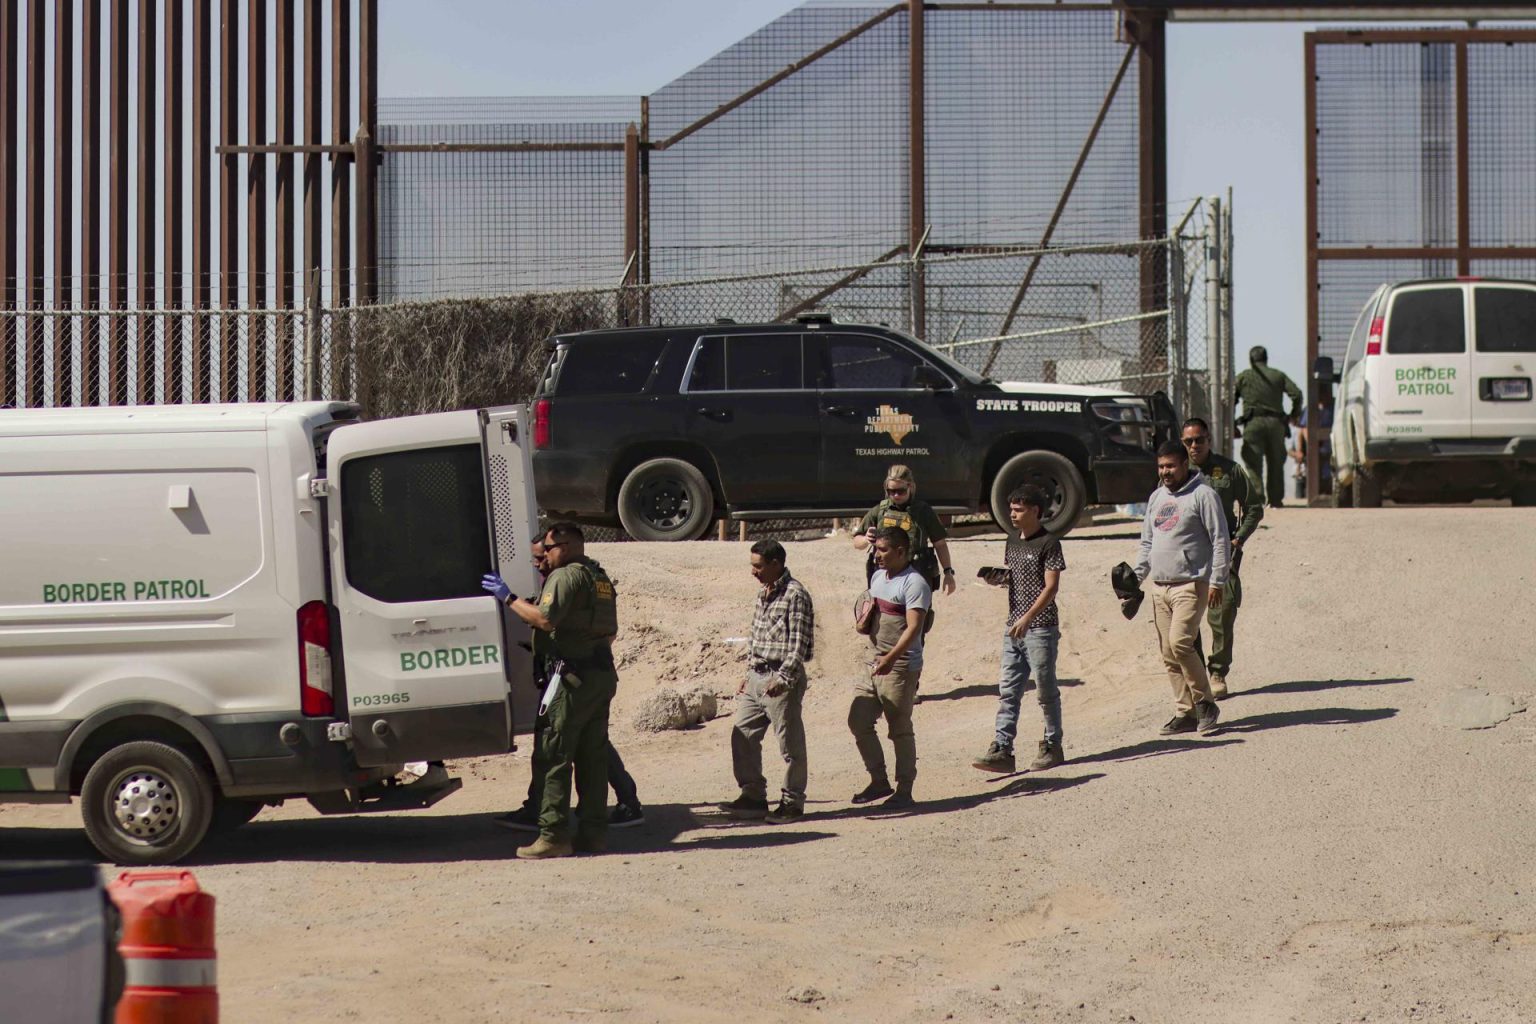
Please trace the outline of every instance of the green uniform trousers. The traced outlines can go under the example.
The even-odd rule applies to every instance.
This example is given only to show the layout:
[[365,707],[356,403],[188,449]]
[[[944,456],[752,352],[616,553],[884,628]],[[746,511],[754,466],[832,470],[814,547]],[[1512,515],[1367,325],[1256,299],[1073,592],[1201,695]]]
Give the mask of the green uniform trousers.
[[539,734],[535,763],[543,770],[544,781],[539,820],[541,834],[552,839],[568,839],[573,771],[577,796],[577,831],[583,838],[602,839],[607,827],[608,753],[608,727],[610,707],[618,681],[611,673],[589,671],[582,673],[581,684],[573,689],[568,683],[562,684],[549,706],[546,725]]
[[1212,639],[1212,648],[1206,663],[1209,674],[1225,676],[1229,674],[1232,663],[1233,637],[1235,622],[1242,598],[1240,578],[1236,573],[1231,573],[1227,585],[1223,588],[1221,600],[1217,606],[1209,609],[1207,617]]
[[1285,446],[1286,424],[1278,417],[1262,416],[1250,419],[1242,428],[1242,460],[1256,481],[1262,481],[1269,506],[1281,505],[1284,497],[1286,451]]

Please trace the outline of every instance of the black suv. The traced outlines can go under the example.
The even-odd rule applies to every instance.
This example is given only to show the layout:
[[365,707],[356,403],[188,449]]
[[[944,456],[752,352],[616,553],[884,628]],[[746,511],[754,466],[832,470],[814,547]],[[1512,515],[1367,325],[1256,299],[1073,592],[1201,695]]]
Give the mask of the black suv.
[[1176,413],[1162,394],[1141,397],[1097,388],[995,382],[966,369],[922,343],[887,327],[836,323],[827,315],[810,314],[793,323],[692,325],[592,331],[550,338],[548,364],[533,402],[535,488],[540,507],[550,514],[603,525],[618,522],[637,540],[697,539],[719,515],[743,519],[856,515],[876,502],[887,465],[904,462],[915,471],[920,496],[942,513],[968,513],[986,506],[1006,529],[1008,492],[1023,482],[1039,482],[1053,498],[1046,526],[1065,534],[1086,504],[1144,501],[1155,485],[1155,445],[1173,433]]

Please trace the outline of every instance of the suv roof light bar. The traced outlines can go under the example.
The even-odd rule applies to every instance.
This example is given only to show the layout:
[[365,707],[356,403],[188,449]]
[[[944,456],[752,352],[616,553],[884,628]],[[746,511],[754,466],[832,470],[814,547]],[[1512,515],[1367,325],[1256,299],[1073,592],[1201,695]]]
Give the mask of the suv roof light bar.
[[835,322],[833,316],[830,312],[822,311],[807,311],[796,316],[796,322],[803,324],[830,324]]

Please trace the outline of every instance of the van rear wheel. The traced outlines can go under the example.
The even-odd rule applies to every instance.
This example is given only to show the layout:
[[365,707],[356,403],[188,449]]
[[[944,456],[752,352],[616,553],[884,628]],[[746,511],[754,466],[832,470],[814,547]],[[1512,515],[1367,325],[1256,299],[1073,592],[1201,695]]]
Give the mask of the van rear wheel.
[[1037,450],[1015,455],[1002,465],[994,478],[990,493],[990,504],[994,519],[1005,532],[1011,532],[1008,497],[1013,490],[1023,484],[1034,483],[1043,489],[1049,502],[1043,524],[1054,536],[1062,537],[1074,526],[1085,505],[1086,489],[1082,476],[1070,460],[1056,452]]
[[83,822],[90,841],[107,861],[133,866],[173,864],[185,857],[204,839],[210,823],[215,797],[213,783],[206,769],[177,748],[155,741],[134,741],[114,747],[97,760],[86,775],[81,792]]
[[626,476],[618,495],[618,514],[625,531],[637,541],[686,541],[696,539],[706,531],[714,515],[714,499],[709,483],[696,467],[684,460],[672,458],[657,458],[641,463]]

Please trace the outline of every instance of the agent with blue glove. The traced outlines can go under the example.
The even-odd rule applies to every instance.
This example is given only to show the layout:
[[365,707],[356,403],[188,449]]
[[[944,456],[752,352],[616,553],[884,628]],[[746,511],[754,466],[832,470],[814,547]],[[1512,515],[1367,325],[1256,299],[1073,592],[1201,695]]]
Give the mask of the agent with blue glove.
[[[534,656],[561,676],[548,704],[546,726],[539,731],[535,753],[543,778],[538,840],[516,851],[521,860],[570,856],[574,852],[602,852],[606,847],[607,809],[608,719],[617,679],[610,645],[617,631],[615,591],[611,580],[598,564],[585,557],[583,531],[573,523],[556,523],[546,531],[543,541],[549,573],[536,603],[514,594],[498,575],[486,575],[481,585],[534,630]],[[572,773],[578,797],[576,834],[570,832]]]

